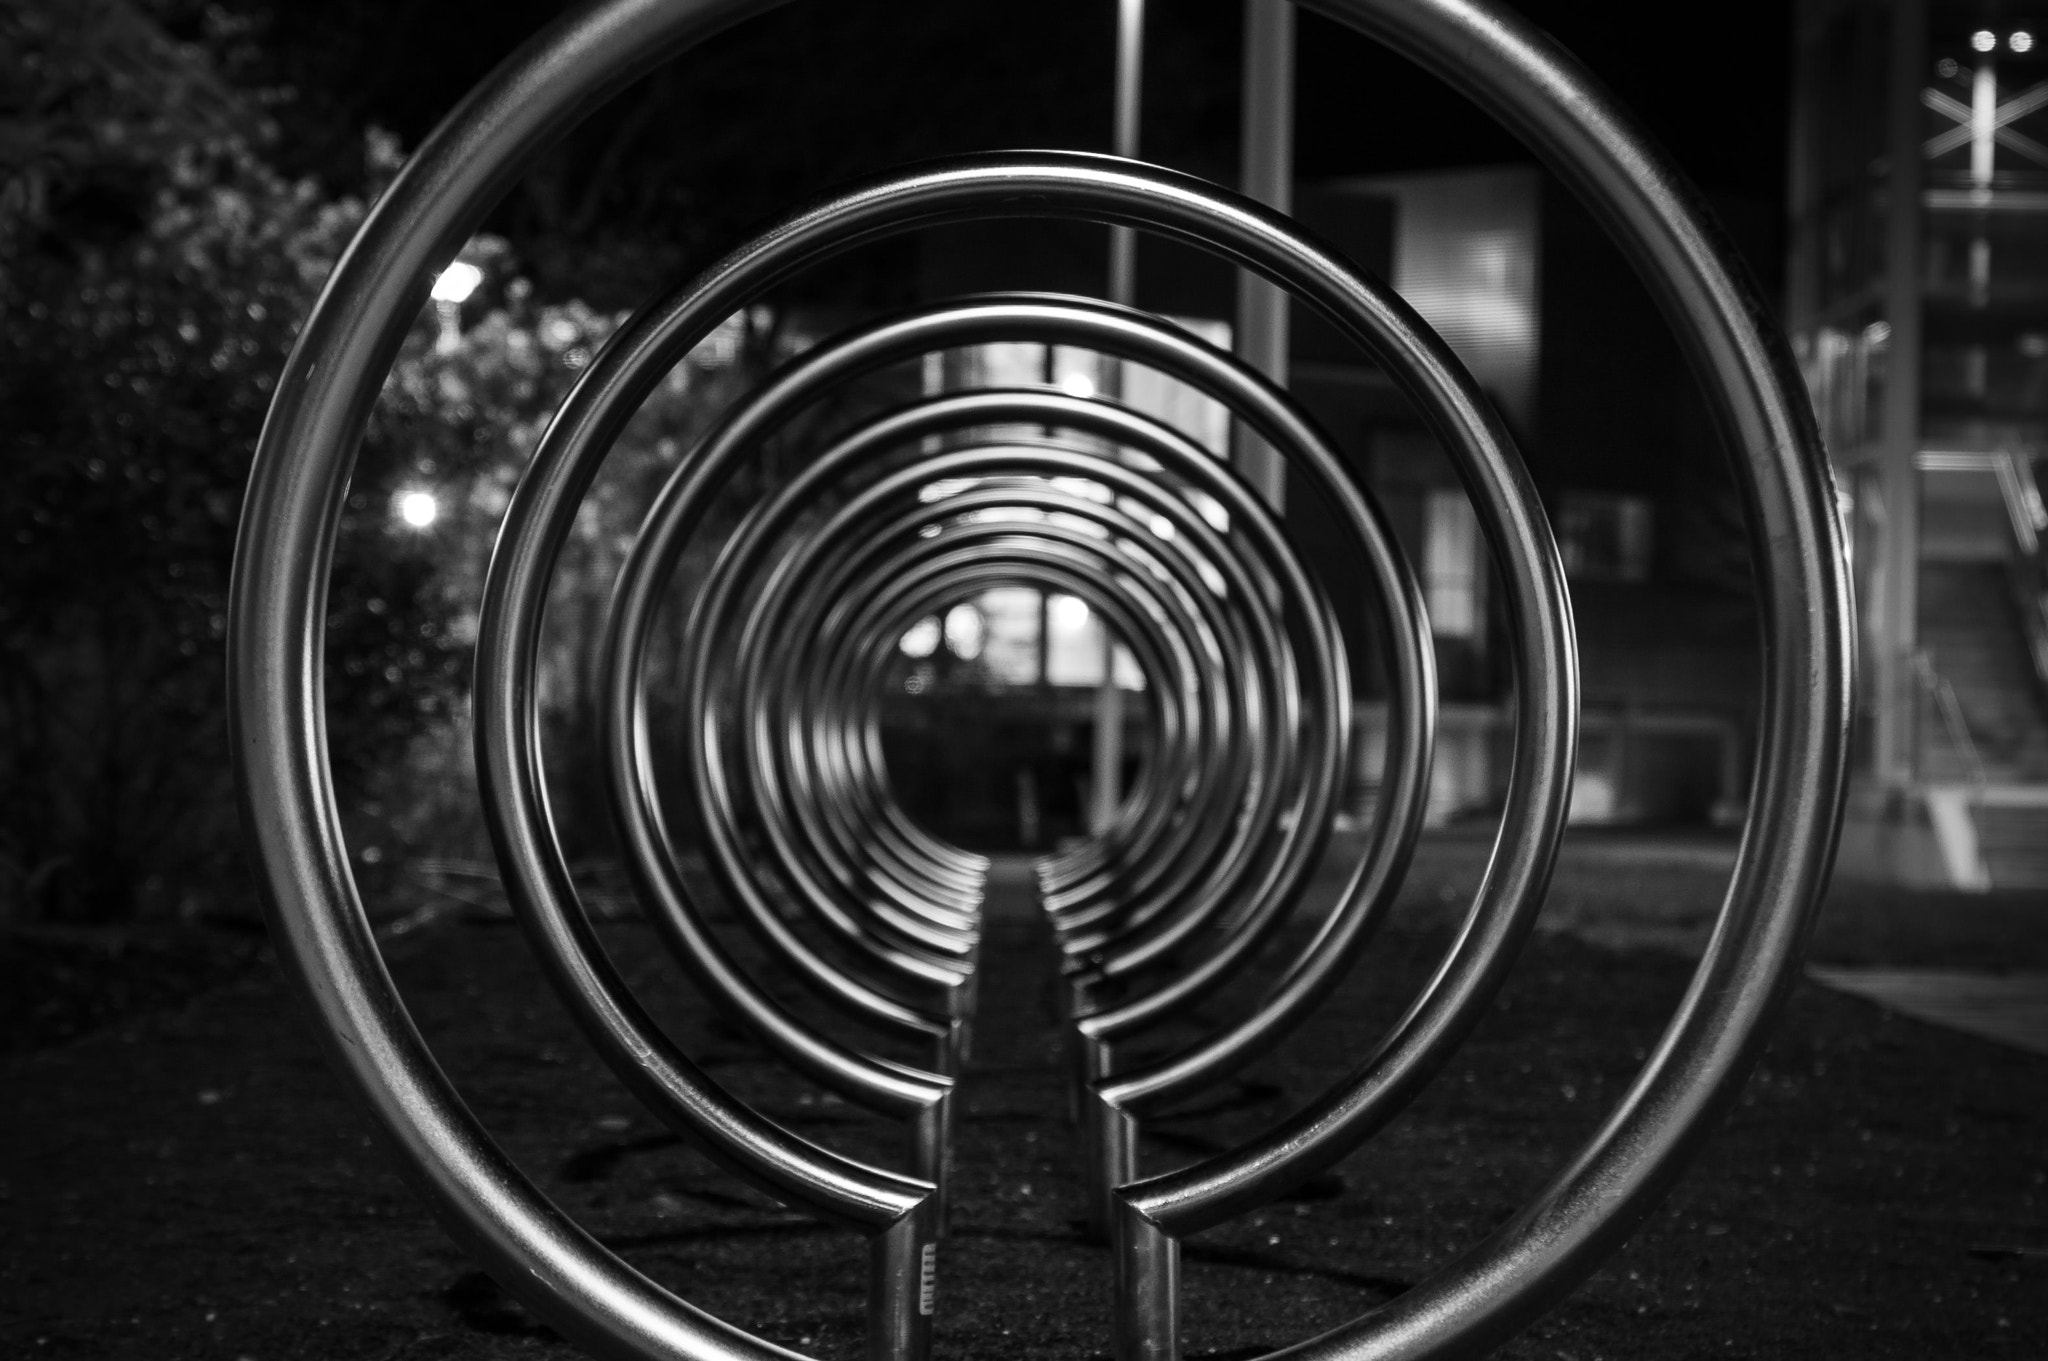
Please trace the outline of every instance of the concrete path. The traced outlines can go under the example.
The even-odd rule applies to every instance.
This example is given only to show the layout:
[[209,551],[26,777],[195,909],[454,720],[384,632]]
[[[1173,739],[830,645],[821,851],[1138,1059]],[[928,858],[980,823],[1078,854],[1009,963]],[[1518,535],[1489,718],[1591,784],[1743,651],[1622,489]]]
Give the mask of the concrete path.
[[1824,986],[1862,998],[1910,1018],[2048,1056],[2048,971],[2001,974],[1962,970],[1817,966],[1808,968],[1809,977]]

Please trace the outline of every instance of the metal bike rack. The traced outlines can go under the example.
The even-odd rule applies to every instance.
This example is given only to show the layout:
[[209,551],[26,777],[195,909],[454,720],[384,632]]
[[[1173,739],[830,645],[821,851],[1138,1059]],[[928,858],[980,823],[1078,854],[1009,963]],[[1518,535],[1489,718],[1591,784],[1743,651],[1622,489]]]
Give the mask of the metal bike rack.
[[[806,203],[622,326],[564,401],[514,493],[485,587],[475,690],[480,785],[509,896],[551,984],[620,1079],[648,1108],[735,1177],[870,1241],[870,1357],[927,1356],[956,1079],[969,1066],[988,860],[944,844],[893,806],[881,750],[879,696],[896,641],[913,620],[1000,583],[1072,592],[1106,619],[1147,675],[1152,756],[1112,823],[1086,846],[1039,860],[1036,885],[1062,954],[1062,990],[1092,1211],[1110,1242],[1119,1361],[1178,1357],[1178,1242],[1286,1192],[1355,1150],[1415,1097],[1479,1019],[1536,919],[1563,827],[1577,726],[1576,648],[1562,575],[1542,511],[1506,431],[1457,358],[1401,299],[1281,216],[1215,186],[1137,162],[1060,152],[975,156],[874,176]],[[1463,925],[1427,989],[1334,1087],[1253,1140],[1190,1165],[1141,1176],[1137,1122],[1270,1051],[1331,992],[1387,913],[1419,831],[1435,723],[1435,678],[1420,592],[1371,499],[1287,394],[1217,350],[1142,313],[1085,299],[997,294],[921,308],[838,337],[785,367],[720,419],[652,504],[604,626],[599,727],[606,787],[635,888],[664,941],[701,989],[801,1075],[906,1126],[905,1172],[885,1171],[812,1144],[730,1096],[663,1032],[625,986],[581,907],[546,812],[535,736],[540,612],[555,561],[608,448],[656,382],[715,327],[781,279],[854,246],[925,226],[1011,215],[1134,226],[1197,247],[1281,285],[1390,372],[1454,461],[1500,572],[1515,666],[1515,754],[1499,838]],[[328,573],[357,439],[430,279],[547,146],[628,82],[773,0],[597,0],[541,34],[484,81],[424,144],[368,218],[301,331],[262,435],[238,541],[230,633],[233,738],[245,826],[282,961],[319,1021],[330,1057],[449,1229],[493,1274],[569,1337],[606,1356],[726,1361],[791,1355],[667,1293],[566,1219],[491,1140],[436,1065],[384,972],[350,873],[326,758],[321,660]],[[1511,1220],[1422,1283],[1348,1324],[1274,1354],[1305,1361],[1477,1356],[1522,1328],[1586,1277],[1651,1209],[1738,1087],[1788,986],[1834,852],[1853,676],[1847,577],[1830,476],[1790,353],[1681,177],[1565,52],[1483,0],[1302,0],[1412,58],[1500,119],[1577,192],[1643,275],[1703,381],[1729,441],[1749,509],[1765,636],[1761,735],[1748,822],[1719,923],[1663,1039],[1603,1127]],[[714,929],[702,886],[684,874],[648,756],[645,656],[663,589],[729,476],[808,403],[889,363],[994,339],[1074,346],[1161,371],[1206,393],[1276,449],[1333,512],[1361,574],[1339,591],[1304,568],[1268,508],[1186,436],[1122,404],[1041,390],[946,392],[834,434],[791,481],[748,512],[692,606],[684,632],[688,775],[714,888],[766,956],[854,1026],[823,1035],[773,998]],[[1359,610],[1392,696],[1382,798],[1335,908],[1304,934],[1283,932],[1323,854],[1353,734],[1339,610]],[[1133,1044],[1213,995],[1258,959],[1274,974],[1249,1011],[1166,1056],[1135,1061]],[[1228,511],[1220,533],[1192,505],[1194,490]]]

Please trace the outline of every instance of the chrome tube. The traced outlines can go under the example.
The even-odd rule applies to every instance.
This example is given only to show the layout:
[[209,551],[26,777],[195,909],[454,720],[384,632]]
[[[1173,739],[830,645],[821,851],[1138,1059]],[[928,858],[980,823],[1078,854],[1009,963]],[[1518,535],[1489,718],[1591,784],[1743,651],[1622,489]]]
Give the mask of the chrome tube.
[[[870,1357],[921,1358],[928,1349],[945,1130],[974,987],[974,915],[987,860],[946,846],[893,807],[880,748],[878,696],[894,629],[913,611],[1007,579],[1070,586],[1115,620],[1152,676],[1155,763],[1095,844],[1039,861],[1040,886],[1070,955],[1085,1140],[1115,1249],[1117,1356],[1175,1355],[1178,1239],[1266,1200],[1361,1146],[1438,1071],[1502,982],[1548,885],[1573,762],[1577,693],[1570,611],[1546,524],[1506,432],[1456,357],[1399,298],[1275,212],[1180,174],[1099,156],[1014,152],[875,175],[803,205],[619,329],[558,411],[509,509],[480,620],[477,704],[479,776],[509,895],[553,985],[630,1091],[732,1175],[871,1240]],[[1420,600],[1371,503],[1294,405],[1124,308],[1010,297],[927,309],[850,337],[831,364],[779,373],[687,457],[642,534],[631,591],[654,591],[740,453],[818,392],[858,377],[877,356],[1006,338],[1070,344],[1177,374],[1198,373],[1338,511],[1368,582],[1321,583],[1292,567],[1281,527],[1251,505],[1232,509],[1234,531],[1147,556],[1124,526],[1037,534],[914,514],[908,480],[873,503],[898,526],[874,554],[850,541],[759,558],[760,572],[788,575],[776,609],[823,650],[813,659],[767,630],[750,636],[722,596],[710,631],[745,647],[715,660],[691,637],[692,713],[739,726],[738,744],[701,743],[689,773],[698,793],[735,779],[771,820],[769,866],[805,880],[790,902],[833,951],[770,938],[816,957],[807,979],[843,1011],[930,1048],[932,1070],[909,1069],[817,1032],[772,1002],[693,912],[662,820],[648,809],[639,651],[652,596],[623,595],[607,626],[604,727],[610,796],[633,833],[635,883],[687,967],[800,1073],[906,1121],[914,1177],[868,1167],[797,1137],[720,1090],[627,993],[578,901],[544,810],[534,734],[540,599],[583,491],[650,386],[719,323],[795,272],[849,248],[923,226],[1008,215],[1083,220],[1166,235],[1254,271],[1321,316],[1389,371],[1455,461],[1503,576],[1516,664],[1516,754],[1500,837],[1464,927],[1427,991],[1333,1089],[1249,1143],[1163,1175],[1139,1178],[1133,1135],[1144,1112],[1266,1051],[1325,996],[1391,901],[1418,826],[1435,696]],[[229,641],[232,734],[243,822],[281,961],[317,1020],[331,1060],[456,1238],[544,1319],[608,1356],[733,1361],[790,1355],[671,1296],[572,1225],[490,1139],[436,1065],[383,970],[349,869],[326,758],[321,652],[328,574],[356,441],[431,275],[550,144],[621,87],[772,0],[594,0],[556,23],[489,76],[429,139],[370,213],[300,333],[260,440],[237,544]],[[1738,1088],[1788,987],[1835,849],[1853,676],[1848,582],[1829,472],[1788,348],[1688,185],[1576,62],[1539,31],[1480,0],[1303,0],[1418,61],[1506,123],[1580,195],[1643,275],[1703,381],[1735,457],[1763,596],[1763,719],[1750,815],[1718,926],[1663,1040],[1602,1129],[1511,1220],[1396,1300],[1275,1356],[1310,1361],[1476,1356],[1501,1343],[1586,1277],[1648,1211]],[[1389,789],[1342,901],[1250,1013],[1165,1060],[1119,1072],[1124,1040],[1184,1008],[1272,942],[1321,851],[1348,729],[1348,669],[1329,610],[1368,596],[1396,698]],[[1120,406],[1037,394],[969,393],[889,415],[848,438],[885,478],[946,466],[994,479],[1085,475],[1190,528],[1201,517],[1150,474],[1077,449],[968,450],[889,469],[921,435],[1020,418],[1135,450],[1190,452]],[[1201,861],[1230,890],[1182,913],[1174,854],[1240,817],[1266,829]],[[730,843],[712,859],[724,891],[744,895],[754,875]],[[1231,582],[1220,605],[1188,590],[1181,569]]]

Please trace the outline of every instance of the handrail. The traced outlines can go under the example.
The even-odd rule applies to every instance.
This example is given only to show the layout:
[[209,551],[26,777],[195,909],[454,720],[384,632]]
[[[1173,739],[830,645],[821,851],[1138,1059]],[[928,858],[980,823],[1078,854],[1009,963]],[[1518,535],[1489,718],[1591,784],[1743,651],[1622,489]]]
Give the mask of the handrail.
[[1998,466],[1998,480],[2013,530],[2016,553],[2009,563],[2008,580],[2019,615],[2037,688],[2044,699],[2048,699],[2048,556],[2043,553],[2042,536],[2048,532],[2048,504],[2044,504],[2030,455],[2002,452]]
[[2043,539],[2048,536],[2048,502],[2044,502],[2030,453],[1998,448],[1994,450],[1921,450],[1914,459],[1918,471],[1992,475],[1997,484],[2011,533],[2012,552],[2006,560],[2008,585],[2020,617],[2034,680],[2043,700],[2048,700],[2048,553],[2044,553]]
[[1951,741],[1965,767],[1966,781],[1971,789],[1973,802],[1981,797],[1989,782],[1982,755],[1970,733],[1952,684],[1936,667],[1930,654],[1925,649],[1914,649],[1910,654],[1910,667],[1915,679],[1933,702]]
[[2044,503],[2034,474],[2030,457],[2003,450],[1996,456],[1995,471],[2013,529],[2016,543],[2024,556],[2037,559],[2041,553],[2040,539],[2043,532],[2048,530],[2048,508]]

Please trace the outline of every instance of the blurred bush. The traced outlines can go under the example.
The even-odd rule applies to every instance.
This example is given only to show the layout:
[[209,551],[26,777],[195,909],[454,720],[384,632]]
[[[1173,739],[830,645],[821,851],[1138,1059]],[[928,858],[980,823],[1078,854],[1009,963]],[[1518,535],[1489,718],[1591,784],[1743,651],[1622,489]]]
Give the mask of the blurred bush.
[[[452,637],[471,644],[490,552],[511,494],[556,408],[625,315],[601,313],[576,300],[546,302],[516,273],[504,242],[480,236],[461,255],[485,269],[485,285],[458,309],[444,307],[438,327],[414,331],[385,385],[372,425],[372,440],[394,452],[392,488],[432,494],[437,518],[415,536],[434,544],[436,601]],[[605,854],[612,843],[594,757],[595,665],[610,592],[648,505],[707,425],[795,343],[768,308],[756,308],[729,319],[661,380],[621,433],[601,473],[585,496],[550,583],[538,677],[544,756],[557,828],[572,859]],[[364,790],[354,840],[380,864],[411,856],[484,857],[465,707],[421,735]],[[767,458],[741,471],[687,550],[677,576],[684,583],[700,578],[745,501],[781,475],[801,437],[779,442]],[[664,610],[649,650],[648,683],[664,752],[676,742],[673,717],[685,610]],[[375,510],[375,495],[351,493],[352,510]]]
[[[366,201],[275,171],[273,110],[289,92],[238,89],[220,75],[249,37],[225,11],[166,0],[0,0],[0,46],[22,56],[0,66],[0,551],[0,921],[101,922],[248,913],[227,749],[223,660],[228,579],[243,488],[273,385],[304,316],[366,212]],[[467,666],[485,563],[509,494],[555,407],[623,316],[535,296],[503,241],[482,236],[461,253],[484,277],[468,300],[425,306],[382,389],[347,496],[329,600],[327,732],[356,865],[373,891],[409,854],[482,855],[466,727]],[[587,757],[589,673],[603,603],[646,503],[711,417],[793,346],[777,312],[758,307],[731,320],[665,377],[628,428],[579,516],[551,593],[541,687],[551,764],[573,852],[604,842],[602,805]],[[670,711],[682,611],[668,610],[653,654],[658,710]],[[776,480],[806,436],[801,428],[740,474],[733,505]],[[403,162],[395,138],[367,135],[364,183],[372,200]],[[701,571],[731,515],[721,514],[684,563],[685,578]],[[398,513],[402,496],[432,495],[432,523],[415,526]],[[173,41],[170,16],[200,36]]]
[[[0,142],[12,149],[0,223],[0,446],[6,477],[0,532],[0,912],[11,918],[95,923],[204,907],[234,885],[236,829],[226,750],[222,661],[227,581],[241,492],[276,372],[315,293],[364,213],[364,203],[273,174],[259,151],[270,132],[260,99],[241,100],[214,77],[204,48],[170,42],[143,11],[120,5],[8,6],[5,37],[23,55],[7,93]],[[458,688],[462,648],[449,636],[426,548],[405,541],[382,514],[352,516],[344,528],[328,638],[337,700],[329,738],[344,775],[373,766],[449,706]],[[362,505],[393,475],[387,441],[374,438],[351,496]],[[389,141],[372,140],[372,173],[387,179],[398,159]]]

